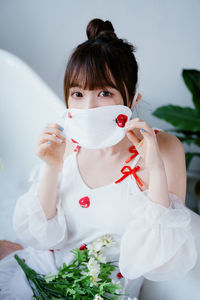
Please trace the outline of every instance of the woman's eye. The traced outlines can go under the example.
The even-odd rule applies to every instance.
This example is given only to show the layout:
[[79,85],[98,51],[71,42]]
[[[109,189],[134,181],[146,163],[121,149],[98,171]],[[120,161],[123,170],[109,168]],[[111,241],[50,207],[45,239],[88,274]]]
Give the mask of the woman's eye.
[[[102,93],[106,93],[104,95],[106,96],[111,96],[111,93],[107,91],[101,91],[100,94]],[[108,95],[108,94],[109,94],[110,95]]]
[[[79,92],[75,92],[70,95],[72,96],[76,94],[77,94],[81,95],[79,94],[83,95]],[[76,96],[75,95],[75,97],[76,97]],[[79,97],[79,96],[78,95],[78,97]]]

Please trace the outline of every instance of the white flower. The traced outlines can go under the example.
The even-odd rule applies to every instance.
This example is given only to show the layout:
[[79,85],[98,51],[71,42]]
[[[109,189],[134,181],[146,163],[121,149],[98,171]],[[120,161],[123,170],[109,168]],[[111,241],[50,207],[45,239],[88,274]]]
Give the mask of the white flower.
[[102,300],[104,299],[100,296],[98,295],[97,294],[93,300]]
[[113,278],[112,280],[112,283],[115,284],[119,285],[121,288],[121,289],[115,289],[115,292],[118,292],[122,290],[122,286],[121,285],[119,280],[117,281],[116,282]]
[[95,256],[98,260],[99,262],[106,263],[106,257],[104,255],[100,254],[96,254]]
[[87,247],[89,251],[89,255],[95,254],[101,250],[102,246],[100,242],[96,240],[91,243],[87,245]]
[[110,234],[106,234],[108,235],[105,235],[95,240],[91,243],[87,245],[87,247],[89,251],[89,255],[95,254],[100,251],[104,247],[109,247],[113,246],[116,242]]
[[91,257],[89,260],[88,264],[87,262],[87,266],[88,268],[90,273],[92,274],[97,273],[99,274],[100,272],[100,266],[98,262],[97,262],[95,258]]
[[113,237],[109,234],[103,236],[99,239],[102,244],[102,246],[109,247],[110,247],[116,244],[116,242]]
[[91,286],[96,285],[97,282],[103,280],[99,278],[98,277],[96,274],[94,274],[91,279],[90,287],[93,287]]
[[109,247],[113,246],[116,242],[115,241],[111,235],[107,234],[97,239],[92,242],[87,244],[88,253],[90,258],[87,264],[88,272],[84,272],[83,270],[82,274],[87,276],[90,275],[91,277],[91,281],[90,286],[92,286],[96,284],[96,282],[103,280],[100,278],[98,278],[98,276],[100,272],[100,262],[105,263],[106,263],[106,257],[101,253],[100,252],[103,247]]
[[98,278],[98,276],[100,272],[100,265],[96,260],[95,258],[91,257],[88,263],[87,264],[88,270],[89,270],[87,274],[88,276],[89,274],[92,278],[91,277],[91,282],[90,286],[94,285],[96,282],[101,281],[101,278]]

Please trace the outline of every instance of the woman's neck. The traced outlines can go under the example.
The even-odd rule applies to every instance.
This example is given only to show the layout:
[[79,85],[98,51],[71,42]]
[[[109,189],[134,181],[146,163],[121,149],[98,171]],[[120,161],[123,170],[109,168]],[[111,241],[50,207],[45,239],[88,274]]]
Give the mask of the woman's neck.
[[[132,146],[132,142],[130,141],[126,135],[125,136],[119,143],[118,143],[110,147],[105,148],[101,149],[89,149],[81,147],[80,147],[79,151],[79,155],[90,156],[98,158],[109,158],[116,159],[122,156],[126,153],[129,147]],[[138,129],[133,129],[134,132],[138,138],[142,139],[142,136]]]

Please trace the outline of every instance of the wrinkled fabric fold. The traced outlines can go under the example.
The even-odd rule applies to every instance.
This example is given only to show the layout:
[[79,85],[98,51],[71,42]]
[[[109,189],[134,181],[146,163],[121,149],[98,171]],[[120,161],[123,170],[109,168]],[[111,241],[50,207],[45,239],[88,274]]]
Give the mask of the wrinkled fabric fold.
[[52,219],[47,219],[44,212],[40,202],[37,194],[39,185],[43,175],[44,169],[45,164],[43,163],[34,167],[31,171],[28,181],[32,183],[28,191],[17,199],[17,202],[14,210],[13,217],[13,227],[19,239],[28,246],[43,250],[52,249],[56,249],[64,246],[67,241],[68,234],[67,233],[67,225],[63,208],[60,200],[59,194],[59,190],[61,182],[61,172],[59,172],[58,177],[58,183],[57,208],[57,213]]
[[188,209],[182,204],[181,199],[173,193],[169,193],[170,205],[168,208],[154,202],[148,196],[148,189],[146,191],[129,195],[130,212],[132,217],[125,230],[121,238],[119,265],[120,270],[125,278],[134,279],[143,276],[150,280],[157,281],[168,280],[181,277],[194,267],[197,260],[197,253],[196,246],[191,229],[191,215]]

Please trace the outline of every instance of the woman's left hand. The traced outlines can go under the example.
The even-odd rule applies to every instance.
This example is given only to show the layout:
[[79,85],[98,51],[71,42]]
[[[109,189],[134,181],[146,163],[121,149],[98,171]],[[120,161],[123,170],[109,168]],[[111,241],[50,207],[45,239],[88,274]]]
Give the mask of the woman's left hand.
[[[135,118],[126,122],[125,129],[126,134],[129,139],[133,144],[138,152],[144,160],[146,166],[148,170],[152,170],[152,168],[163,166],[163,162],[162,158],[160,154],[159,147],[157,141],[156,135],[153,129],[145,122],[139,118]],[[141,131],[140,131],[144,138],[140,140],[135,134],[133,131],[134,128],[145,129],[145,132]],[[127,129],[127,125],[129,125],[128,127]]]

